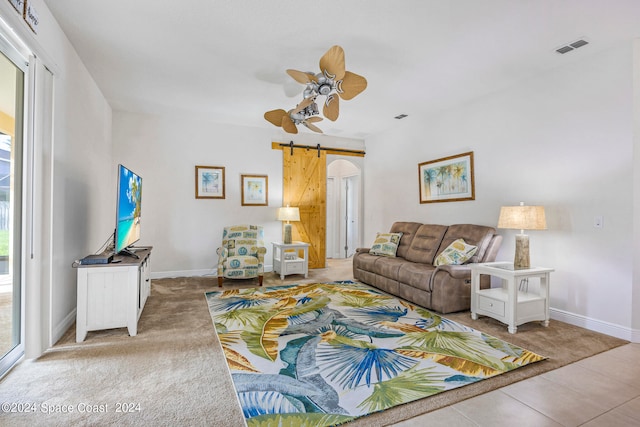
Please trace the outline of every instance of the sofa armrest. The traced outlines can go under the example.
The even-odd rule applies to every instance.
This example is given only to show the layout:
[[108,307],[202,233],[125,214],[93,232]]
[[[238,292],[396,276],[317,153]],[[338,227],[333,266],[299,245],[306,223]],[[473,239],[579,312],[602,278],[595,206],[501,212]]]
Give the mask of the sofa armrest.
[[355,251],[357,253],[368,253],[370,250],[370,248],[356,248]]
[[[437,270],[441,270],[446,272],[450,274],[452,278],[458,279],[462,279],[469,278],[470,280],[471,274],[471,268],[469,264],[464,264],[462,265],[442,265],[437,267]],[[435,276],[435,271],[434,274]]]
[[[429,289],[433,292],[435,277],[440,271],[448,273],[451,279],[458,280],[464,280],[465,283],[470,284],[471,282],[471,267],[473,263],[458,265],[442,265],[437,267],[431,276],[429,282]],[[489,276],[481,276],[480,283],[480,288],[483,289],[489,288],[491,283]]]
[[500,248],[503,238],[501,235],[494,235],[491,240],[483,258],[480,262],[491,262],[495,261],[498,251]]
[[471,276],[471,268],[467,265],[440,265],[435,268],[429,279],[429,290],[433,292],[434,288],[434,284],[435,278],[439,272],[447,272],[452,279],[463,279],[470,280]]

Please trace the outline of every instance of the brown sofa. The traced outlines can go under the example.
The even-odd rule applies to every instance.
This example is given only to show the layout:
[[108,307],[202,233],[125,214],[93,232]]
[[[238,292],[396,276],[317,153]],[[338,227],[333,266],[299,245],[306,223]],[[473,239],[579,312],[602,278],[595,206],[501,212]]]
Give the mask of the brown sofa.
[[[369,253],[369,248],[358,248],[353,258],[353,274],[355,279],[426,308],[442,313],[448,313],[470,309],[470,291],[471,271],[468,263],[494,261],[503,237],[497,234],[494,228],[480,225],[462,224],[446,226],[411,222],[395,222],[391,228],[392,233],[403,232],[395,257],[373,255]],[[468,244],[478,246],[476,254],[464,265],[445,265],[434,267],[433,263],[435,258],[454,241],[461,238]],[[490,276],[481,276],[481,288],[490,288]]]

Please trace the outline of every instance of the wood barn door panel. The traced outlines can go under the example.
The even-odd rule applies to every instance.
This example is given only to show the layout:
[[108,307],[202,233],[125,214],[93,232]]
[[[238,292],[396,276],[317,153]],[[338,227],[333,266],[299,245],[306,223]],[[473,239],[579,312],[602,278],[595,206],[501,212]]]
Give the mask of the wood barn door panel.
[[300,211],[300,222],[292,222],[292,240],[297,241],[302,241],[310,243],[309,252],[309,268],[325,268],[326,262],[326,152],[301,148],[293,148],[293,155],[290,149],[283,149],[283,204],[293,206],[297,206]]

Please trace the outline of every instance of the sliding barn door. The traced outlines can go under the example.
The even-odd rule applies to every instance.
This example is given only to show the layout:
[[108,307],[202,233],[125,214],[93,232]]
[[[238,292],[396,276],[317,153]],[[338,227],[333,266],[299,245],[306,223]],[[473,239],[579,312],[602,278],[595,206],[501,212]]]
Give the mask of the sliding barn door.
[[300,222],[292,222],[292,240],[297,241],[302,241],[310,243],[309,252],[309,268],[325,268],[326,262],[326,150],[312,150],[304,148],[293,148],[293,154],[289,148],[284,148],[283,153],[283,203],[300,208]]

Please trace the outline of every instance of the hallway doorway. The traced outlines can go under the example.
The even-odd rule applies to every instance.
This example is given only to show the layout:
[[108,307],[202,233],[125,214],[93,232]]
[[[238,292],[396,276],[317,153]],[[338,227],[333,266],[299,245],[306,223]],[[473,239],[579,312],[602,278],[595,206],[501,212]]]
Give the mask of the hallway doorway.
[[360,246],[362,197],[361,184],[361,168],[356,164],[348,160],[340,158],[329,163],[327,170],[327,257],[337,259],[350,258],[354,253],[356,248]]

